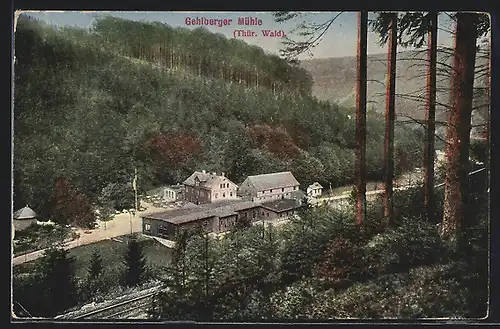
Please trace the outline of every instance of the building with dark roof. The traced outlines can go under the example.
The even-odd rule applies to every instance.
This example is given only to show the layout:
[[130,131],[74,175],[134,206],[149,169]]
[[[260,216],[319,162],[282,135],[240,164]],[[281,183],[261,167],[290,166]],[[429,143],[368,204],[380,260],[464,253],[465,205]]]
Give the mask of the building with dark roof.
[[258,175],[250,176],[241,184],[238,191],[239,195],[255,202],[264,202],[279,199],[287,199],[295,198],[295,192],[299,191],[299,183],[290,171],[282,172]]
[[229,230],[237,224],[248,225],[253,221],[258,220],[259,210],[259,205],[251,201],[233,200],[213,203],[202,204],[194,207],[172,210],[142,216],[143,232],[144,234],[168,239],[172,239],[180,229],[187,229],[196,227],[200,227],[208,233],[217,233]]
[[283,219],[287,218],[296,214],[302,203],[298,200],[292,199],[279,199],[271,201],[260,203],[261,209],[261,216],[268,220]]

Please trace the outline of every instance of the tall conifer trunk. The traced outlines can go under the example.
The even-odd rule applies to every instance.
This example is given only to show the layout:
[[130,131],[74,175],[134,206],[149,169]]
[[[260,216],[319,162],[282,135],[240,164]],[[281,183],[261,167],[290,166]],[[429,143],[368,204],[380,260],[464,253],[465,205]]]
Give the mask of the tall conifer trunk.
[[426,124],[427,122],[426,138],[424,146],[424,206],[427,219],[429,220],[434,217],[435,211],[434,182],[435,143],[435,121],[436,99],[437,49],[437,12],[430,12],[428,15],[428,35],[427,42],[428,46],[427,55],[427,71],[426,94]]
[[359,224],[363,223],[366,213],[366,116],[367,94],[367,41],[368,19],[368,11],[362,11],[358,13],[358,34],[357,57],[357,85],[356,108],[356,162],[355,173],[357,178],[356,191],[356,222]]
[[384,196],[384,214],[389,225],[393,222],[393,187],[394,165],[394,132],[395,110],[396,67],[397,37],[397,13],[390,14],[391,25],[389,30],[388,43],[388,67],[386,89],[385,135],[384,152],[385,193]]
[[467,215],[468,189],[469,156],[471,120],[476,49],[477,31],[477,14],[469,13],[456,13],[456,21],[455,44],[452,77],[452,89],[451,98],[452,108],[449,112],[448,117],[446,155],[447,171],[446,169],[445,186],[444,215],[441,230],[442,237],[449,240],[457,246],[466,241],[463,236]]

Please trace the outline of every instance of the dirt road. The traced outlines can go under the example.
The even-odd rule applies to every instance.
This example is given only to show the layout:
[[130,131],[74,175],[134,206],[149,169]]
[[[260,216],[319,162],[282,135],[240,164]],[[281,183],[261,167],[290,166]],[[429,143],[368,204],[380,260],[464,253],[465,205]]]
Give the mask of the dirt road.
[[[105,222],[98,221],[99,227],[92,230],[83,230],[79,229],[75,231],[80,234],[80,238],[66,243],[64,248],[69,249],[124,235],[134,233],[141,232],[142,228],[142,222],[140,216],[146,214],[151,213],[162,212],[166,210],[165,208],[161,208],[153,207],[152,205],[143,203],[144,207],[148,209],[133,216],[127,213],[115,215],[113,219]],[[45,250],[39,250],[13,258],[13,266],[42,257]]]

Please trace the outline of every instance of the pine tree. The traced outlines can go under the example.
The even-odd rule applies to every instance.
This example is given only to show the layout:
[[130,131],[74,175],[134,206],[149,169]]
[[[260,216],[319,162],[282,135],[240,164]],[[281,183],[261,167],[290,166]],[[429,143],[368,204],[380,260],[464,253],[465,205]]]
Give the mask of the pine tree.
[[166,269],[166,279],[164,282],[165,290],[160,293],[149,311],[150,317],[154,319],[167,320],[186,320],[192,310],[191,304],[188,296],[189,292],[187,279],[189,267],[188,268],[186,253],[188,241],[190,240],[190,233],[186,230],[182,230],[175,237],[176,244],[172,254],[172,259],[169,265]]
[[123,278],[123,285],[130,287],[139,285],[145,278],[147,268],[146,263],[146,259],[143,253],[142,246],[134,237],[128,242],[128,248],[124,257],[124,264],[126,268]]
[[91,299],[96,294],[100,292],[104,292],[105,287],[102,283],[102,276],[104,268],[103,269],[102,258],[99,252],[96,249],[92,254],[87,271],[87,278],[82,291],[85,295],[85,300]]
[[95,250],[92,255],[91,257],[89,266],[88,271],[88,278],[91,280],[97,280],[102,275],[103,271],[102,258],[99,252],[100,251]]
[[356,112],[356,160],[355,171],[357,179],[356,184],[356,222],[361,225],[364,221],[366,216],[366,133],[367,79],[367,41],[368,19],[368,12],[364,11],[358,13],[358,43],[357,66],[357,89]]
[[447,167],[446,171],[445,184],[444,213],[441,230],[441,234],[444,239],[449,240],[452,245],[459,246],[465,241],[463,234],[467,218],[468,193],[469,153],[473,91],[476,56],[476,45],[478,33],[477,25],[479,16],[473,13],[457,13],[454,54],[453,60],[452,85],[452,109],[448,114],[446,154],[446,161]]
[[429,12],[428,27],[427,73],[426,92],[426,119],[427,123],[426,140],[424,148],[424,205],[427,218],[429,220],[434,216],[436,204],[435,205],[434,184],[434,174],[435,134],[436,91],[437,43],[437,33],[438,35],[437,22],[438,16],[437,12]]
[[385,14],[390,22],[388,45],[388,66],[386,92],[386,122],[384,150],[384,165],[385,183],[384,206],[384,214],[389,225],[393,222],[393,190],[394,168],[394,134],[395,112],[396,71],[397,34],[397,20],[398,18],[396,13]]
[[75,271],[74,266],[75,262],[75,258],[70,256],[67,250],[60,248],[53,248],[46,251],[43,259],[41,268],[42,276],[42,284],[44,288],[44,292],[46,297],[48,316],[54,316],[76,305],[78,301],[78,295],[75,277]]

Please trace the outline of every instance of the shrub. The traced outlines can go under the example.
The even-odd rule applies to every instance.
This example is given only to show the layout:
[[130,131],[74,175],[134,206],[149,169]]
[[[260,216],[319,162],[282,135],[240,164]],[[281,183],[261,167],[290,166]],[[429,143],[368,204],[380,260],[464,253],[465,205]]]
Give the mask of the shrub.
[[343,280],[355,280],[360,278],[364,271],[362,249],[351,241],[343,237],[335,237],[329,244],[325,252],[323,261],[317,264],[314,269],[315,275],[320,278],[332,282]]
[[283,248],[282,265],[281,270],[285,284],[289,284],[295,280],[305,277],[310,277],[315,264],[322,261],[326,249],[332,238],[339,236],[344,237],[349,240],[354,241],[359,237],[359,229],[355,224],[352,215],[344,212],[324,207],[313,208],[304,212],[299,220],[292,222],[289,230],[283,233],[285,241]]
[[404,219],[400,226],[390,229],[384,233],[374,236],[364,248],[366,255],[366,260],[369,264],[369,271],[373,274],[380,274],[404,271],[413,266],[428,264],[438,260],[438,256],[443,249],[439,235],[436,227],[428,223],[413,219]]
[[275,293],[270,298],[270,308],[273,320],[285,320],[302,319],[306,318],[309,313],[310,315],[310,305],[317,299],[318,291],[317,287],[321,285],[314,279],[307,279],[296,283],[287,287],[286,288]]
[[364,283],[358,283],[339,293],[332,289],[318,293],[312,304],[307,307],[306,314],[302,313],[303,317],[316,319],[367,318],[414,318],[437,317],[461,317],[467,314],[471,305],[470,292],[459,278],[464,275],[464,268],[459,264],[448,264],[419,267],[413,269],[406,273],[384,275],[374,280]]
[[411,280],[409,284],[399,288],[393,296],[388,300],[391,304],[396,306],[393,312],[393,316],[408,318],[443,317],[463,317],[467,315],[467,310],[470,306],[469,294],[470,292],[467,286],[463,285],[460,278],[465,274],[460,264],[448,264],[444,265],[437,265],[425,267],[418,267],[413,269],[408,273]]

